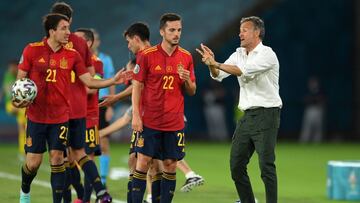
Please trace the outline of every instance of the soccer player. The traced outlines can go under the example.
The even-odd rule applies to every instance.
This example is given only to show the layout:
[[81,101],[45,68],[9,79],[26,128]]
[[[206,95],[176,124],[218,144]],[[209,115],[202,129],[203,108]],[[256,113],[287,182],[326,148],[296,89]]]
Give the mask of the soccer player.
[[[71,79],[70,104],[71,109],[70,113],[69,128],[69,140],[70,152],[68,157],[70,162],[74,159],[77,161],[82,168],[86,176],[93,185],[97,195],[100,196],[104,194],[108,195],[104,186],[101,181],[98,181],[99,175],[95,163],[89,159],[85,152],[84,146],[86,133],[86,126],[87,94],[84,84],[80,80],[79,76],[72,72]],[[66,46],[75,48],[82,56],[86,66],[89,68],[90,73],[94,74],[94,71],[91,60],[92,55],[85,41],[81,38],[72,33],[69,38],[69,42]],[[63,2],[57,2],[51,7],[51,12],[64,14],[69,18],[71,24],[73,10],[72,10],[71,6]],[[77,173],[76,174],[76,180],[79,180]],[[80,194],[77,198],[82,198]],[[83,165],[87,165],[86,167],[82,167]],[[74,166],[74,164],[70,165]]]
[[138,133],[138,137],[136,146],[137,158],[136,169],[133,177],[132,186],[132,201],[135,203],[141,203],[145,191],[146,183],[146,174],[152,159],[158,159],[163,161],[163,173],[161,179],[161,193],[160,197],[153,197],[152,201],[166,203],[171,202],[175,191],[176,181],[176,169],[177,161],[183,159],[185,153],[184,149],[185,143],[183,128],[184,130],[184,92],[190,95],[194,95],[196,90],[195,77],[192,57],[190,53],[179,46],[179,42],[182,29],[181,17],[178,14],[168,13],[162,16],[160,20],[160,33],[163,39],[161,43],[153,47],[144,50],[137,60],[137,64],[134,70],[134,75],[132,97],[133,111],[132,128]]
[[[114,73],[114,69],[113,62],[111,56],[99,51],[99,49],[101,42],[99,33],[93,29],[94,35],[94,42],[92,48],[91,48],[93,53],[100,58],[103,63],[104,79],[113,77]],[[101,180],[105,186],[106,182],[109,171],[110,157],[110,152],[109,137],[104,137],[100,139],[101,155],[99,161]],[[99,130],[109,125],[110,120],[113,118],[114,111],[112,105],[104,106],[99,107]],[[115,94],[115,86],[111,86],[108,88],[104,88],[99,90],[99,102],[103,102],[104,96],[111,94],[111,95]]]
[[[72,148],[77,149],[84,145],[82,143],[84,139],[84,134],[86,129],[84,125],[85,125],[86,108],[87,107],[86,100],[87,96],[86,89],[82,82],[76,78],[75,72],[71,71],[71,88],[72,90],[69,98],[71,106],[69,125],[69,138],[70,138],[68,143]],[[66,174],[64,195],[64,199],[65,203],[71,202],[71,191],[70,184],[73,186],[77,194],[77,200],[75,200],[75,203],[80,201],[83,198],[84,188],[81,181],[80,173],[75,160],[73,153],[72,154],[69,147],[67,151],[65,160]],[[90,73],[93,74],[94,70],[91,63],[91,53],[85,41],[73,33],[71,33],[69,37],[69,42],[65,45],[69,48],[72,48],[78,51]],[[64,2],[56,2],[51,6],[50,12],[63,14],[69,18],[71,25],[72,19],[72,15],[73,11],[70,5]]]
[[[64,153],[67,143],[67,136],[70,107],[68,99],[70,88],[70,73],[73,69],[85,85],[92,88],[101,88],[121,82],[125,80],[123,73],[118,73],[113,79],[105,80],[97,80],[93,79],[86,69],[84,64],[79,54],[75,50],[64,47],[68,40],[70,34],[68,17],[60,14],[49,14],[44,17],[43,23],[46,33],[46,37],[41,42],[31,43],[25,47],[19,64],[19,68],[17,78],[21,78],[28,77],[35,82],[38,88],[38,92],[37,96],[33,102],[25,101],[17,101],[13,100],[13,105],[18,108],[27,107],[27,129],[25,150],[26,154],[25,162],[21,170],[22,176],[22,180],[20,196],[20,203],[26,203],[30,202],[30,186],[42,161],[43,154],[46,150],[46,144],[47,142],[50,157],[51,171],[51,184],[53,192],[53,202],[57,203],[61,201],[63,193],[65,176],[64,158]],[[104,191],[97,196],[104,202],[111,202],[111,197]],[[83,161],[80,165],[83,167],[92,167]]]
[[[101,154],[100,145],[100,140],[98,132],[99,119],[98,96],[98,90],[94,89],[88,89],[87,104],[86,128],[85,147],[86,154],[87,154],[91,160],[94,160],[94,156],[98,156]],[[94,35],[91,29],[81,28],[76,30],[75,34],[80,37],[84,39],[87,43],[87,44],[90,49],[94,41]],[[99,58],[94,54],[93,54],[91,58],[93,67],[95,68],[95,74],[94,78],[103,78],[103,64]],[[89,202],[90,200],[92,190],[92,186],[87,177],[85,175],[84,182],[84,195],[81,202]]]

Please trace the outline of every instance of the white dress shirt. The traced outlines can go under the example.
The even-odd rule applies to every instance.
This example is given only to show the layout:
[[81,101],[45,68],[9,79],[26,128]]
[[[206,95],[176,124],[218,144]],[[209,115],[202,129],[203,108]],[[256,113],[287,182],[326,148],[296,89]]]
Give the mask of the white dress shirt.
[[[275,107],[282,107],[282,101],[279,94],[279,63],[275,52],[270,47],[264,46],[261,42],[247,55],[245,48],[237,48],[235,52],[223,63],[236,66],[241,70],[242,74],[241,76],[237,77],[240,87],[240,94],[238,107],[242,110],[252,109],[262,107],[268,108]],[[221,70],[220,69],[218,77],[214,77],[210,74],[213,79],[219,81],[231,75]]]

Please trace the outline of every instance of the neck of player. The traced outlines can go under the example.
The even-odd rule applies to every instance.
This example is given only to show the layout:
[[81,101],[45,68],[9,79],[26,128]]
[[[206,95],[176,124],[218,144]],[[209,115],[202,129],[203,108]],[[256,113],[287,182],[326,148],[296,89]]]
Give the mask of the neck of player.
[[161,44],[162,49],[170,56],[172,55],[172,54],[175,50],[178,45],[177,44],[175,45],[168,42],[164,40],[163,40]]
[[47,42],[50,48],[55,52],[59,50],[62,46],[61,44],[52,38],[51,37],[47,39]]

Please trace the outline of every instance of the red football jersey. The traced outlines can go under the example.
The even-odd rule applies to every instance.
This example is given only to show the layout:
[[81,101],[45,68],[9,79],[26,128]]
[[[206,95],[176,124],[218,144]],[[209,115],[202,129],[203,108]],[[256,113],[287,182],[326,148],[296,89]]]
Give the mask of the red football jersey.
[[[86,117],[87,107],[87,94],[85,86],[75,73],[76,72],[72,72],[71,75],[71,89],[70,93],[71,93],[69,98],[71,107],[70,114],[70,119],[75,119],[82,118]],[[86,42],[83,38],[79,37],[73,33],[71,33],[69,37],[69,42],[65,46],[68,48],[72,48],[79,52],[80,55],[85,64],[86,68],[92,65],[92,63],[91,56],[92,56],[91,52],[88,47]]]
[[176,131],[184,128],[184,102],[183,89],[184,81],[180,79],[179,75],[177,71],[180,67],[190,71],[190,77],[193,82],[195,82],[195,78],[193,62],[191,54],[183,48],[177,47],[170,57],[162,48],[160,44],[159,45],[149,48],[137,55],[137,64],[134,70],[134,79],[145,84],[142,91],[140,103],[140,112],[142,117],[143,125],[153,129],[165,131]]
[[[94,127],[96,124],[98,127],[99,121],[99,116],[98,97],[98,91],[94,94],[89,94],[87,97],[87,109],[86,126],[87,128]],[[93,65],[95,69],[96,75],[102,78],[103,78],[103,64],[101,60],[95,55],[93,55],[92,58],[92,65]]]
[[65,122],[69,120],[69,114],[70,108],[69,104],[70,76],[70,72],[73,70],[79,75],[87,73],[85,66],[78,52],[73,49],[62,48],[55,53],[48,45],[46,39],[41,42],[31,43],[25,47],[18,68],[28,73],[28,77],[36,83],[38,90],[37,96],[33,102],[27,109],[27,115],[30,120],[34,122],[50,124]]

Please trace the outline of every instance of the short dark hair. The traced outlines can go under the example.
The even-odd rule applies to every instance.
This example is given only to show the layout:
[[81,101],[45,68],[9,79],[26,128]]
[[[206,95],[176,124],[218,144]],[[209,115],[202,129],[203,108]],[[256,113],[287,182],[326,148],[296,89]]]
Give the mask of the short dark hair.
[[166,22],[171,21],[181,21],[181,16],[175,13],[166,13],[162,15],[160,19],[160,29],[164,28],[164,27],[166,24]]
[[248,21],[252,22],[255,28],[256,29],[260,30],[259,38],[262,40],[264,39],[265,35],[265,26],[263,20],[259,17],[255,16],[251,16],[249,17],[245,17],[241,19],[240,24],[240,25],[244,23],[244,22],[248,22]]
[[48,37],[50,36],[49,31],[51,29],[57,30],[56,29],[58,25],[61,20],[65,20],[65,21],[69,22],[69,18],[67,16],[57,13],[52,13],[45,15],[43,18],[43,24],[46,34],[47,38]]
[[91,41],[92,44],[94,41],[94,34],[92,30],[93,29],[87,28],[79,28],[74,32],[80,32],[84,33],[84,38],[85,36],[86,41]]
[[133,37],[136,35],[139,36],[142,41],[149,41],[150,37],[150,33],[149,28],[147,24],[142,22],[138,22],[133,24],[125,30],[123,36],[125,37],[127,36],[132,38]]
[[52,7],[50,12],[53,13],[58,13],[62,14],[66,16],[70,19],[71,19],[73,12],[73,10],[70,5],[64,2],[58,2],[54,3]]

